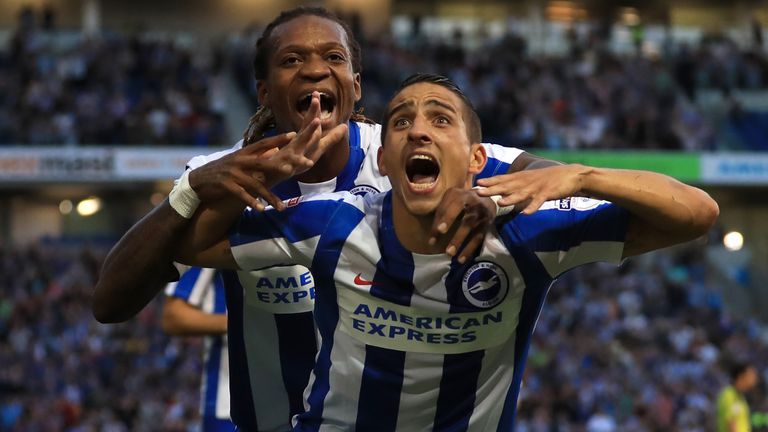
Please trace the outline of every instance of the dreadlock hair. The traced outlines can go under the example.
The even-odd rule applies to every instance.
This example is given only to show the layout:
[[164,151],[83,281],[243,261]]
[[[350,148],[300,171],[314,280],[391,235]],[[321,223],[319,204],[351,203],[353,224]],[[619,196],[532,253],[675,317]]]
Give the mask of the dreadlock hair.
[[[304,16],[315,16],[327,19],[340,25],[345,32],[350,53],[353,72],[358,73],[362,72],[361,55],[361,48],[350,27],[336,15],[322,7],[300,6],[282,13],[265,27],[264,31],[256,43],[255,55],[253,61],[255,80],[263,80],[268,77],[269,69],[269,61],[273,47],[271,41],[272,34],[275,28],[296,18]],[[249,120],[249,124],[243,136],[245,146],[260,139],[267,130],[276,126],[274,116],[270,109],[262,106],[256,112]],[[363,108],[352,114],[351,120],[368,123],[376,123],[363,115]]]
[[269,70],[269,59],[272,53],[271,37],[275,28],[298,17],[307,16],[315,16],[327,19],[336,23],[345,31],[350,52],[353,72],[358,73],[362,72],[361,59],[361,48],[352,31],[348,24],[331,12],[321,7],[302,6],[283,12],[271,22],[266,27],[260,38],[256,41],[256,50],[253,62],[255,77],[259,81],[267,78]]
[[[467,126],[467,134],[471,143],[481,143],[482,135],[481,123],[473,104],[463,91],[449,78],[441,75],[429,73],[418,73],[410,76],[403,81],[393,96],[398,94],[404,89],[412,85],[420,83],[428,83],[441,86],[449,90],[460,98],[464,104],[465,121]],[[385,112],[382,122],[381,143],[385,142],[387,127],[390,117],[388,108]]]

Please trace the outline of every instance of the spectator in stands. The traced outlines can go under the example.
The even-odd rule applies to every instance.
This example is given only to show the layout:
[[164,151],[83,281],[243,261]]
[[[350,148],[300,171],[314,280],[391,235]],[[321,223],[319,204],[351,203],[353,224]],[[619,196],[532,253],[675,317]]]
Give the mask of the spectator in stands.
[[148,144],[221,145],[227,141],[221,107],[212,90],[217,80],[222,80],[221,71],[203,61],[206,52],[195,53],[175,43],[154,40],[141,36],[130,39],[109,32],[90,40],[80,36],[69,39],[59,38],[48,28],[39,28],[33,19],[24,19],[11,40],[10,55],[7,62],[0,58],[0,144],[72,145],[77,144]]

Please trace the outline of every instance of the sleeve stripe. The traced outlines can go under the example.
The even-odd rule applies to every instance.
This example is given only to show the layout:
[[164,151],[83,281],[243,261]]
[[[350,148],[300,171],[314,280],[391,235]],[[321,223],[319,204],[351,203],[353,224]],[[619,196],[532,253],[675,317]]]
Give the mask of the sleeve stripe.
[[579,246],[583,242],[624,242],[628,217],[626,210],[609,202],[602,202],[591,210],[571,208],[567,210],[559,210],[555,208],[541,209],[532,215],[525,216],[519,215],[513,221],[520,229],[525,239],[532,242],[531,247],[533,251],[556,252],[566,250]]
[[[241,270],[255,270],[276,265],[290,265],[301,264],[307,266],[307,263],[301,259],[302,253],[296,255],[295,250],[300,249],[312,256],[308,251],[314,251],[319,240],[320,235],[314,237],[296,242],[293,242],[284,238],[275,238],[246,243],[231,247],[231,251],[236,263]],[[275,262],[283,259],[275,257],[284,257],[285,262]]]
[[246,211],[236,224],[230,236],[230,241],[233,246],[274,238],[285,238],[291,242],[296,242],[317,236],[323,233],[339,208],[343,206],[342,202],[353,205],[361,212],[362,200],[348,193],[322,194],[298,198],[298,202],[291,204],[282,213],[270,208],[262,213],[251,209]]
[[486,150],[488,158],[492,158],[501,161],[505,163],[510,164],[521,154],[523,153],[523,150],[513,147],[508,147],[494,144],[482,143]]
[[555,278],[564,272],[579,265],[595,262],[609,262],[617,265],[621,263],[624,246],[622,242],[598,241],[594,242],[584,242],[579,245],[573,247],[566,251],[536,252],[536,254],[544,266],[551,277]]
[[201,270],[200,274],[196,280],[189,296],[189,303],[195,305],[202,307],[205,295],[208,290],[214,283],[215,270],[210,268],[205,268]]
[[178,282],[169,284],[166,289],[166,295],[183,299],[184,301],[189,301],[198,284],[203,277],[202,273],[203,269],[198,267],[192,267],[181,276]]

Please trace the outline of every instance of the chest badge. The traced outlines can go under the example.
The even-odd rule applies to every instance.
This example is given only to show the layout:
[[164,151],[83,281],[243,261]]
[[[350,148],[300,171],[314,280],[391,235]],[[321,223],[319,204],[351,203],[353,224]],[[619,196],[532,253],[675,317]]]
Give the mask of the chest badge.
[[469,303],[477,307],[484,308],[491,308],[502,302],[506,296],[508,291],[508,279],[504,270],[499,266],[492,262],[483,261],[476,263],[467,269],[462,279],[462,289],[465,297]]

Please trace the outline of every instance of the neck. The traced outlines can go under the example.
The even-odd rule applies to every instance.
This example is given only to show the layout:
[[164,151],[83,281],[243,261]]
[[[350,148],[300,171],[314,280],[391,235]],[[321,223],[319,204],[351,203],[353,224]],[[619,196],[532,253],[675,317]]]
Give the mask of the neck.
[[455,225],[449,229],[449,232],[438,237],[438,241],[434,245],[430,245],[429,241],[435,216],[435,212],[425,215],[415,215],[409,212],[397,194],[393,193],[392,200],[393,222],[397,238],[404,248],[412,252],[424,254],[443,254],[456,229]]
[[318,183],[330,180],[340,174],[347,163],[350,155],[349,140],[345,139],[330,145],[323,154],[309,170],[295,177],[296,180],[305,183]]

